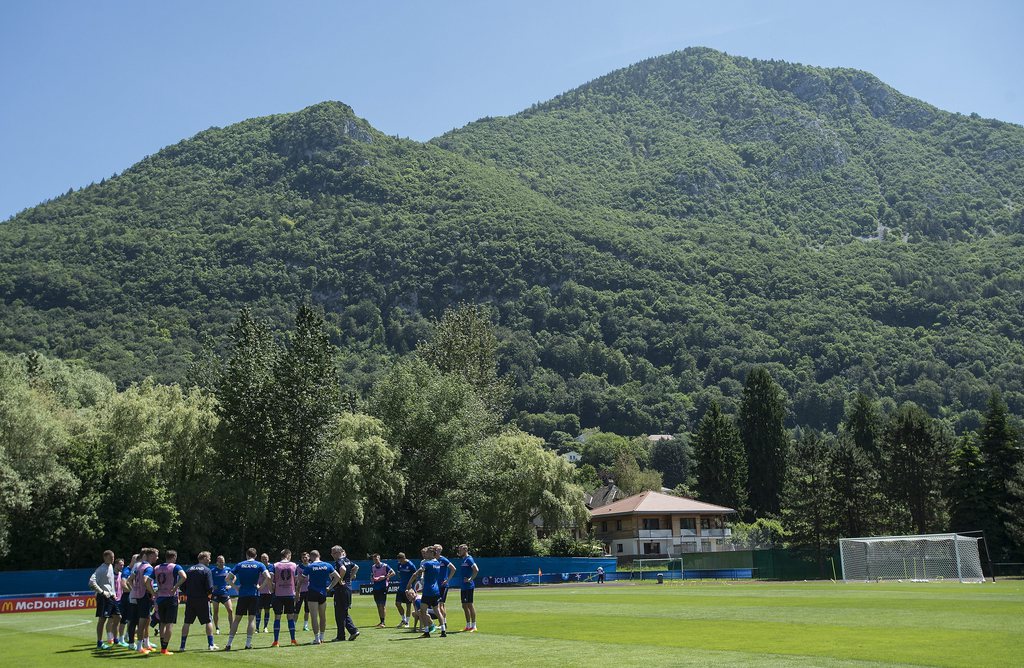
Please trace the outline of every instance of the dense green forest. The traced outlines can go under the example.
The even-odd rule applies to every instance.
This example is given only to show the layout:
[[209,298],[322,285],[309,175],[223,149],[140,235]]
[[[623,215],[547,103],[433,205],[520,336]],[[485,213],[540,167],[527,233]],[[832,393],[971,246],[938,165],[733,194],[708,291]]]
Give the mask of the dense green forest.
[[[585,492],[613,479],[625,494],[664,489],[736,508],[731,541],[740,548],[784,545],[817,561],[824,578],[826,556],[842,536],[983,530],[995,560],[1018,560],[1024,548],[1024,454],[1020,426],[997,391],[992,394],[980,429],[955,439],[945,423],[908,401],[886,416],[876,401],[861,392],[851,397],[838,433],[784,427],[788,397],[764,366],[753,369],[744,381],[738,413],[729,417],[713,401],[695,432],[654,440],[587,429],[578,440],[558,431],[552,436],[583,453],[579,467],[568,463],[539,438],[526,434],[508,421],[509,378],[498,374],[498,339],[486,309],[466,304],[447,311],[417,351],[389,364],[363,399],[340,388],[337,350],[329,340],[322,310],[301,302],[287,331],[277,334],[245,308],[234,321],[223,354],[207,361],[200,386],[159,385],[149,379],[120,391],[99,373],[33,353],[0,358],[0,565],[8,568],[61,567],[90,563],[103,548],[131,551],[146,543],[195,553],[206,548],[237,557],[246,547],[310,549],[341,541],[353,555],[404,550],[428,542],[470,542],[475,553],[497,555],[596,555],[603,548],[591,538],[575,539],[569,530],[586,526]],[[540,540],[530,520],[539,514],[549,535]]]
[[211,549],[236,559],[252,544],[263,550],[324,548],[341,541],[353,556],[413,550],[424,543],[458,544],[468,540],[480,554],[593,554],[595,546],[562,533],[541,542],[529,520],[538,511],[554,526],[582,526],[587,521],[582,484],[592,482],[535,438],[510,425],[493,401],[497,382],[496,337],[482,313],[469,307],[440,321],[426,348],[389,365],[364,401],[341,393],[336,348],[329,342],[322,310],[300,303],[285,333],[276,336],[264,321],[245,309],[236,318],[225,343],[226,353],[207,368],[208,385],[186,388],[146,381],[119,391],[109,379],[87,368],[34,354],[0,357],[0,568],[47,568],[90,564],[104,548],[126,553],[146,544],[173,547],[188,555]]
[[754,366],[766,366],[791,398],[786,425],[836,430],[851,391],[879,397],[887,413],[912,400],[959,432],[977,428],[990,391],[998,387],[1013,413],[1024,414],[1024,229],[1024,128],[945,112],[902,95],[864,72],[743,59],[704,49],[688,49],[622,69],[512,117],[482,120],[425,144],[382,135],[338,102],[208,130],[144,160],[117,176],[29,209],[0,225],[0,348],[86,361],[122,387],[151,375],[160,382],[183,382],[195,362],[218,352],[237,310],[245,305],[281,331],[306,295],[325,309],[331,340],[343,350],[342,383],[365,395],[390,359],[407,353],[429,334],[429,321],[457,300],[491,304],[499,327],[501,370],[512,378],[511,402],[524,429],[541,436],[595,427],[624,434],[690,431],[713,401],[735,413],[744,377]]

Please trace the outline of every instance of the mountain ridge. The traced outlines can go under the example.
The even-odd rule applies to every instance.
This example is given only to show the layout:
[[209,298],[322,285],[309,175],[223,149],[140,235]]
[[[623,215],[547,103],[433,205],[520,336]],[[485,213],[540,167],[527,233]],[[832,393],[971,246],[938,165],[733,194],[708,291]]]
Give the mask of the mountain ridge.
[[[184,380],[189,363],[222,339],[239,307],[249,306],[279,328],[299,300],[310,299],[326,309],[332,340],[343,348],[345,383],[363,389],[389,358],[411,351],[443,309],[460,300],[492,303],[502,342],[502,369],[514,378],[521,424],[538,433],[561,427],[600,426],[625,433],[667,433],[687,427],[712,400],[731,408],[748,369],[767,365],[792,397],[791,423],[834,428],[849,393],[860,388],[893,402],[915,400],[961,429],[975,424],[990,387],[1000,386],[1013,410],[1024,413],[1024,347],[1021,340],[1024,128],[935,112],[926,130],[894,126],[862,103],[847,117],[825,104],[826,113],[757,83],[766,77],[820,103],[837,99],[822,72],[837,72],[839,91],[854,71],[768,63],[697,49],[626,67],[513,116],[483,119],[422,144],[382,134],[338,101],[207,130],[155,153],[114,178],[22,212],[0,227],[0,346],[11,352],[37,351],[86,360],[123,384],[151,374],[164,381]],[[923,118],[899,111],[914,104],[889,96],[895,118]],[[644,96],[622,93],[642,77]],[[706,79],[685,79],[699,68],[714,70]],[[676,98],[702,113],[681,113]]]

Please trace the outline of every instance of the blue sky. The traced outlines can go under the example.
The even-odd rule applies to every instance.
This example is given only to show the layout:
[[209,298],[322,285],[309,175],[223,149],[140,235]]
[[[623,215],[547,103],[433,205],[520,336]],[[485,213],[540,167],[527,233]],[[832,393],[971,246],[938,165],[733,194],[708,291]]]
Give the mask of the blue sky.
[[425,140],[485,115],[508,115],[629,63],[689,46],[710,46],[736,55],[865,69],[905,93],[945,109],[1024,124],[1024,3],[1012,1],[932,2],[756,2],[702,1],[486,2],[343,2],[228,0],[157,2],[2,0],[0,16],[0,220],[48,198],[122,171],[148,154],[212,126],[222,126],[254,116],[293,111],[325,99],[343,100],[383,132]]

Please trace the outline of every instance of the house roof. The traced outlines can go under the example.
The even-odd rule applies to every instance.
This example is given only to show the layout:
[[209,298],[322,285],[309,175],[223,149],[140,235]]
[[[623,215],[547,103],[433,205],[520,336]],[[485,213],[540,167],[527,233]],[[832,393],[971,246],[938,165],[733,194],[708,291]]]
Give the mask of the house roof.
[[598,488],[585,496],[585,505],[591,509],[607,505],[623,497],[624,494],[614,483],[610,483]]
[[600,517],[641,513],[682,513],[705,514],[729,514],[737,512],[730,508],[702,502],[690,498],[674,496],[652,491],[646,491],[639,494],[622,499],[593,509],[591,513],[592,517]]

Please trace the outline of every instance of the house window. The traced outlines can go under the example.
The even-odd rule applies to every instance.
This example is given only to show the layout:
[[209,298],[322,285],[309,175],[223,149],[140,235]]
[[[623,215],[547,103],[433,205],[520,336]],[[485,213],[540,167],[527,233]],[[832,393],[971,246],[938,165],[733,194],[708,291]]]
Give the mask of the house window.
[[654,554],[661,554],[661,548],[659,543],[643,543],[643,550],[645,555]]
[[701,529],[704,530],[708,530],[711,528],[710,519],[708,518],[701,518]]
[[622,521],[620,520],[616,520],[616,531],[621,531],[622,529]]
[[618,543],[616,547],[616,551],[619,553],[622,553],[623,551],[623,545],[622,543]]
[[685,530],[696,531],[696,522],[695,518],[680,518],[680,529]]
[[643,524],[643,529],[648,530],[656,530],[660,529],[660,523],[659,518],[645,518],[642,520]]
[[603,532],[607,532],[608,530],[607,521],[602,521],[601,524],[601,531]]

